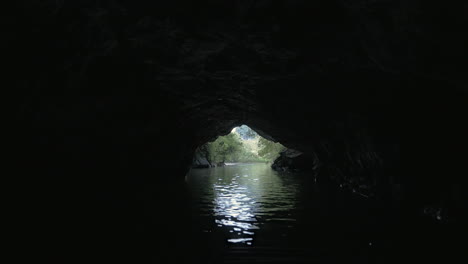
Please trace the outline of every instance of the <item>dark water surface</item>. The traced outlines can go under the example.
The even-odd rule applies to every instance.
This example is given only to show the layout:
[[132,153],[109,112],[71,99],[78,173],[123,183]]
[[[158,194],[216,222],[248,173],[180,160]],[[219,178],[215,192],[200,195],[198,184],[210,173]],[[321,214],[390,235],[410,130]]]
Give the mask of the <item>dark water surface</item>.
[[326,259],[332,261],[331,256],[328,251],[342,248],[349,253],[341,251],[341,253],[369,257],[373,246],[372,235],[373,223],[372,208],[370,204],[360,207],[353,206],[351,211],[347,203],[354,203],[353,199],[363,199],[356,195],[349,197],[343,197],[328,190],[317,190],[313,177],[306,174],[281,173],[272,170],[268,164],[237,164],[237,165],[207,169],[193,169],[187,179],[191,196],[194,236],[200,238],[200,243],[211,244],[211,248],[221,251],[234,248],[241,251],[244,257],[246,252],[255,252],[255,259],[259,261],[257,254],[269,255],[274,254],[276,260],[283,258],[286,263],[293,256],[305,255],[300,259],[307,262],[327,255]]
[[385,207],[374,198],[367,198],[340,187],[331,182],[315,182],[314,177],[306,173],[280,173],[272,170],[268,164],[238,164],[236,165],[216,168],[192,170],[186,179],[190,200],[192,239],[193,250],[199,253],[201,263],[378,263],[417,262],[437,259],[443,262],[452,257],[451,253],[461,252],[459,246],[451,238],[457,230],[451,231],[445,227],[426,222],[422,218],[405,216],[394,213],[399,211]]

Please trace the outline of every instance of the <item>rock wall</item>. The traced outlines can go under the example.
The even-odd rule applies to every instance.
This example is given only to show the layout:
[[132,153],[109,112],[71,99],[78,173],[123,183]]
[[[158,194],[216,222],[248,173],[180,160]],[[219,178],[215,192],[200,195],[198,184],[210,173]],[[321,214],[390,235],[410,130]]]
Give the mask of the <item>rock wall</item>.
[[208,168],[216,166],[216,164],[211,164],[213,163],[209,161],[208,154],[207,152],[200,149],[200,147],[195,151],[192,164],[192,168]]
[[308,159],[300,152],[292,149],[288,149],[281,152],[279,157],[275,160],[271,166],[273,170],[280,171],[287,171],[291,172],[298,171],[307,171],[313,169],[313,159]]

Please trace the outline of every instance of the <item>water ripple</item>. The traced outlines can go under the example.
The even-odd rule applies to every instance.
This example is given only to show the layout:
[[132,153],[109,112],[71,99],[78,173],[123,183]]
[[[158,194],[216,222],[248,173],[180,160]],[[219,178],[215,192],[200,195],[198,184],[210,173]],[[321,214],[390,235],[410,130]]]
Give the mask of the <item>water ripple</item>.
[[298,184],[294,182],[288,182],[286,177],[282,177],[265,164],[250,164],[208,169],[193,170],[188,181],[194,192],[194,206],[200,211],[200,215],[210,215],[214,217],[214,224],[219,228],[229,231],[227,241],[231,243],[244,243],[250,245],[253,241],[256,233],[263,223],[273,221],[287,223],[289,227],[296,220],[289,212],[296,207]]

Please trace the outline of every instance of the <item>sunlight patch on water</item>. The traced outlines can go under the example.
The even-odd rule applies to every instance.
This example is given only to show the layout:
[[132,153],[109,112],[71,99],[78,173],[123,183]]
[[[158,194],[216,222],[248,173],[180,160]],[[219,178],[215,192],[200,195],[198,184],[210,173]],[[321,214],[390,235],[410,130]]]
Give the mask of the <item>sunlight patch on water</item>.
[[194,183],[202,195],[198,208],[203,211],[199,214],[212,214],[216,232],[222,232],[229,243],[242,243],[250,246],[264,223],[270,222],[284,223],[285,228],[296,221],[290,213],[296,204],[298,184],[281,177],[266,164],[239,165],[194,171],[200,175],[191,176]]
[[252,241],[254,239],[252,238],[239,238],[237,239],[228,239],[228,242],[233,243],[243,243],[248,241]]

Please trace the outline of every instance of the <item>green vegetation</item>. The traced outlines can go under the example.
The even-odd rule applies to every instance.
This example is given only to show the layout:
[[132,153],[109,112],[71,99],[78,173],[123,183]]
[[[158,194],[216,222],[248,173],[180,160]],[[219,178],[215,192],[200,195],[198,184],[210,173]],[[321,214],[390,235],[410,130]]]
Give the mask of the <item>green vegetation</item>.
[[270,141],[258,135],[257,133],[246,126],[242,126],[242,129],[235,128],[229,135],[219,137],[214,141],[208,143],[199,148],[199,152],[212,164],[223,162],[273,162],[279,155],[279,153],[286,148],[280,144]]
[[258,150],[259,148],[258,155],[263,159],[269,161],[273,161],[277,158],[279,157],[279,153],[287,148],[284,147],[284,146],[279,143],[276,143],[268,140],[262,137],[260,137],[258,141]]

